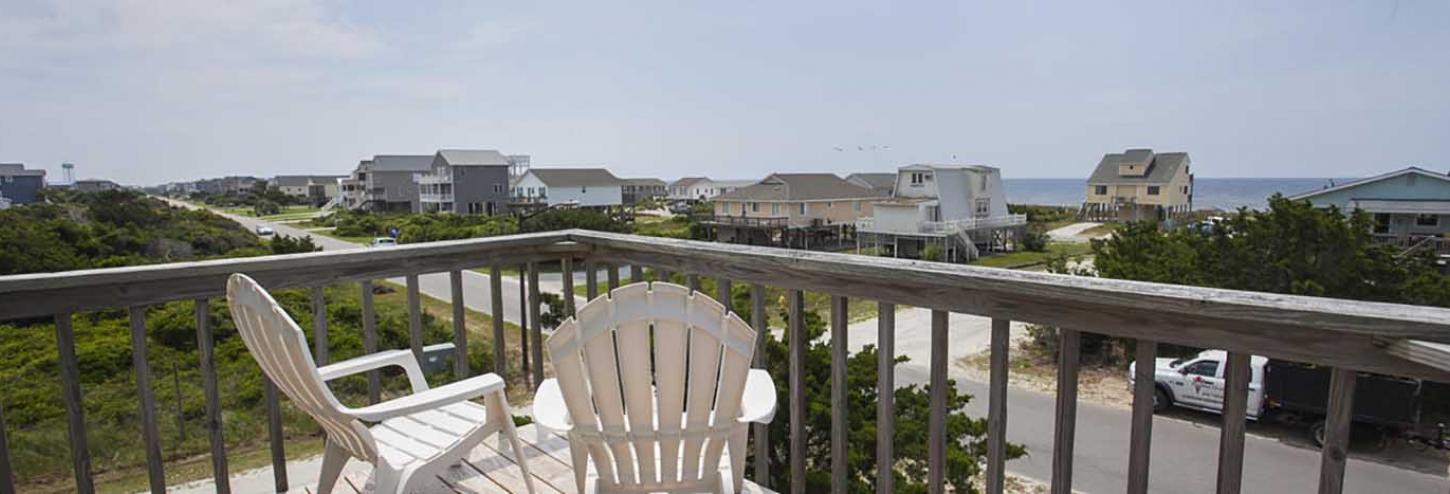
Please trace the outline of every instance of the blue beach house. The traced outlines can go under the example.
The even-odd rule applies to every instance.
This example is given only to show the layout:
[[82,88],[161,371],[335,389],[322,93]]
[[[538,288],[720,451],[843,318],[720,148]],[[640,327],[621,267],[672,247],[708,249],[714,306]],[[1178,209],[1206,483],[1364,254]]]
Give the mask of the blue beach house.
[[1336,206],[1345,211],[1362,210],[1372,215],[1375,221],[1374,234],[1380,240],[1406,248],[1433,247],[1442,254],[1450,250],[1450,241],[1446,235],[1450,230],[1450,176],[1416,167],[1409,167],[1396,171],[1326,187],[1322,189],[1289,196],[1294,200],[1306,200],[1319,207]]
[[27,169],[21,163],[0,163],[0,208],[16,205],[29,204],[39,200],[39,192],[44,186],[45,170]]

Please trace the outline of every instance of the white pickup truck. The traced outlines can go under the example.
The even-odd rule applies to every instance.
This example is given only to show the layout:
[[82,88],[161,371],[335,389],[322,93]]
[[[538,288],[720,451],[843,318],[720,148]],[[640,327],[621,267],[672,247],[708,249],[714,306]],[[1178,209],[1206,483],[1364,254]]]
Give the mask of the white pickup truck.
[[[1221,350],[1206,350],[1192,357],[1178,358],[1158,358],[1155,362],[1155,378],[1154,411],[1164,411],[1170,406],[1177,406],[1216,413],[1220,413],[1223,407],[1227,353]],[[1258,420],[1264,409],[1264,369],[1268,361],[1266,357],[1252,356],[1250,360],[1251,376],[1247,406],[1247,417],[1252,420]],[[1134,381],[1136,361],[1129,366],[1128,375],[1130,392]]]

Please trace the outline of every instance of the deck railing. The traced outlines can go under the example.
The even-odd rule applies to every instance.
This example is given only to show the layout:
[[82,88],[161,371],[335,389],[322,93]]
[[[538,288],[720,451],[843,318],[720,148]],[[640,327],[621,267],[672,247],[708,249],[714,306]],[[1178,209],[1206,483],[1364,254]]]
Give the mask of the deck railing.
[[[714,278],[723,288],[739,282],[751,286],[752,326],[765,327],[764,288],[784,288],[792,315],[803,311],[805,291],[831,295],[832,465],[811,465],[832,470],[832,491],[845,492],[848,480],[844,385],[848,347],[847,297],[879,303],[879,389],[894,389],[894,306],[907,305],[931,309],[930,405],[928,463],[930,492],[944,492],[948,313],[955,312],[992,317],[986,475],[987,493],[1002,492],[1005,475],[1009,320],[1059,327],[1060,354],[1051,483],[1054,494],[1071,492],[1079,346],[1082,331],[1135,339],[1137,361],[1152,361],[1160,342],[1228,350],[1226,397],[1217,469],[1218,492],[1240,492],[1250,354],[1333,366],[1329,424],[1320,473],[1320,492],[1341,492],[1356,370],[1448,381],[1450,375],[1440,369],[1450,340],[1450,309],[1266,294],[1005,270],[938,263],[571,230],[397,247],[0,277],[0,319],[54,317],[62,395],[66,410],[76,491],[94,493],[71,316],[78,311],[123,307],[129,309],[139,409],[152,492],[164,492],[166,487],[147,357],[145,307],[170,301],[194,299],[212,462],[219,492],[230,491],[206,300],[223,296],[226,276],[245,272],[270,289],[310,288],[314,306],[323,305],[322,286],[358,282],[363,292],[364,351],[377,351],[369,285],[376,279],[405,277],[413,351],[422,352],[418,275],[449,272],[456,350],[466,352],[462,270],[484,268],[491,271],[493,340],[505,340],[500,268],[522,266],[528,278],[528,363],[504,361],[503,345],[494,345],[495,373],[529,375],[536,384],[544,377],[537,262],[562,261],[565,312],[574,312],[573,270],[582,263],[589,274],[585,295],[596,296],[595,268],[608,268],[608,286],[619,286],[620,266],[629,265],[629,282],[642,280],[647,266],[659,276],[682,272],[692,287],[703,277]],[[782,418],[790,421],[788,442],[790,479],[806,478],[803,318],[790,317],[789,375],[773,377],[790,393]],[[1137,367],[1127,477],[1128,492],[1147,492],[1151,442],[1153,366]],[[895,411],[891,393],[881,393],[877,411],[879,492],[891,492]],[[288,486],[277,391],[268,383],[265,396],[277,490]],[[0,415],[0,492],[12,477]],[[318,361],[327,361],[326,318],[314,322]],[[768,464],[757,461],[749,477],[768,484]],[[755,430],[758,458],[771,439],[762,425]],[[804,482],[792,482],[790,492],[803,492]],[[456,365],[455,375],[467,375],[467,365]],[[370,395],[376,400],[377,380],[370,380]]]

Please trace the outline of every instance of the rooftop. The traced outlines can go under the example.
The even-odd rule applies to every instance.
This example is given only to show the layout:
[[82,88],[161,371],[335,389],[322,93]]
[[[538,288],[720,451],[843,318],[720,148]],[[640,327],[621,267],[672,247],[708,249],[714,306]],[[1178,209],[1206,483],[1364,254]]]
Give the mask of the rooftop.
[[372,171],[379,172],[424,172],[430,170],[434,156],[430,155],[376,155],[372,160]]
[[506,166],[511,164],[508,157],[496,150],[475,150],[453,149],[446,149],[437,151],[437,156],[442,157],[449,166]]
[[774,201],[804,201],[877,198],[876,193],[864,187],[848,182],[836,175],[828,173],[775,173],[752,185],[741,187],[718,196],[715,200]]
[[622,181],[606,169],[602,168],[536,168],[529,169],[525,176],[532,175],[550,187],[566,186],[606,186],[621,185]]
[[[1106,153],[1088,180],[1089,184],[1130,184],[1153,183],[1161,184],[1170,182],[1177,172],[1189,162],[1188,154],[1183,152],[1155,153],[1148,149],[1132,149],[1122,153]],[[1120,165],[1148,166],[1147,173],[1137,176],[1125,176],[1120,173]]]

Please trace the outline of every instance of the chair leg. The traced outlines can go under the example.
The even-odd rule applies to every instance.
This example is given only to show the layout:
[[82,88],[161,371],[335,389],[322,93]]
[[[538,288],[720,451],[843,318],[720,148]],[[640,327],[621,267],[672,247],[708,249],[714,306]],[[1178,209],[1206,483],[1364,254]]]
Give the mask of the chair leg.
[[526,452],[518,436],[506,395],[500,390],[488,396],[486,405],[489,410],[491,420],[497,420],[501,428],[499,433],[508,439],[529,494],[535,494],[534,480],[529,469]]
[[321,472],[317,487],[318,494],[329,494],[334,487],[350,455],[347,451],[329,438],[325,443],[325,449],[321,468]]
[[743,488],[743,479],[745,467],[745,461],[747,454],[747,449],[748,427],[741,427],[739,431],[731,434],[728,440],[732,486],[731,487],[735,493],[740,493]]
[[569,437],[569,442],[571,457],[571,464],[573,468],[576,479],[576,486],[580,494],[591,492],[587,487],[588,476],[587,472],[589,461],[588,451],[586,446],[583,441],[576,439],[572,433]]

